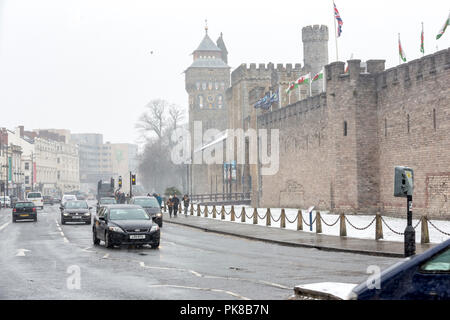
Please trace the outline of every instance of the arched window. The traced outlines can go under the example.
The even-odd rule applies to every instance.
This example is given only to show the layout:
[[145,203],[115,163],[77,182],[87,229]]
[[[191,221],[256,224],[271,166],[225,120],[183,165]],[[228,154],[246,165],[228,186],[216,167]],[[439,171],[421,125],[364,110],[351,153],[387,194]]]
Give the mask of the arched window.
[[204,106],[204,99],[202,95],[199,95],[198,98],[198,104],[199,108],[203,108]]

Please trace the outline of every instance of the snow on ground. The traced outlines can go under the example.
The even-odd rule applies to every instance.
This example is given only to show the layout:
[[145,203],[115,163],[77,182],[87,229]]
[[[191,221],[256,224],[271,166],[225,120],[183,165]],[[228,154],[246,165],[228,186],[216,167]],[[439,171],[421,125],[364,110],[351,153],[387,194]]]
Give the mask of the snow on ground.
[[[375,222],[368,228],[364,230],[358,230],[354,228],[346,221],[347,237],[366,239],[375,239]],[[374,215],[346,215],[347,219],[357,228],[362,228],[367,226],[372,222],[375,217]],[[383,216],[383,218],[390,228],[399,233],[403,233],[406,227],[406,212],[404,219]],[[253,224],[253,207],[239,205],[235,207],[235,223],[242,223],[240,218],[242,207],[245,207],[246,213],[246,224]],[[294,222],[297,216],[298,209],[285,209],[286,217],[286,229],[293,230],[297,230],[297,221]],[[450,238],[450,236],[445,235],[438,231],[428,222],[430,243],[440,243]],[[404,242],[404,236],[394,233],[382,222],[384,238],[379,241],[393,241]],[[333,227],[327,226],[322,220],[322,234],[329,235],[339,236],[340,228],[340,222],[337,222]],[[282,208],[270,208],[272,218],[270,227],[280,228],[280,221],[274,222],[280,218]],[[320,211],[322,219],[330,225],[335,223],[340,215],[332,214],[326,211]],[[431,220],[439,229],[450,234],[450,221]],[[266,227],[266,219],[262,219],[266,214],[267,208],[258,208],[258,224]],[[416,242],[420,244],[421,238],[421,223],[416,228]],[[230,212],[232,206],[225,206],[226,213],[225,217],[225,221],[230,221],[231,217]],[[303,232],[315,232],[315,222],[311,230],[303,221]],[[306,210],[302,210],[303,219],[309,224],[309,215]],[[220,214],[221,206],[216,206],[217,214],[216,220],[221,220]],[[209,218],[212,218],[212,206],[208,206]],[[415,227],[419,220],[413,218],[413,226]],[[315,220],[316,211],[312,212],[312,220]],[[195,205],[195,210],[194,215],[197,215],[197,206]],[[201,206],[202,213],[205,207]],[[292,224],[288,220],[293,222]]]

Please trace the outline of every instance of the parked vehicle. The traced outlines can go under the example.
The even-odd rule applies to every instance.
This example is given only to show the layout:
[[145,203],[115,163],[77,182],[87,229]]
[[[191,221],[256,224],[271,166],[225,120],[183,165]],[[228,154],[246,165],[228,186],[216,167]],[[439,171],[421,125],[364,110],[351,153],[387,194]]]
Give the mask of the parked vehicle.
[[382,272],[379,279],[379,287],[372,288],[364,282],[353,289],[350,299],[361,300],[450,300],[450,239],[420,254],[407,258]]
[[16,222],[17,220],[28,219],[33,219],[36,223],[37,219],[37,212],[36,207],[33,202],[29,201],[17,201],[13,207],[12,214],[12,222]]
[[3,196],[5,195],[1,196],[0,197],[0,203],[1,207],[6,208],[4,207],[8,208],[11,207],[11,200],[9,196]]
[[163,221],[163,217],[159,203],[155,197],[143,196],[137,196],[131,198],[129,203],[132,204],[139,205],[145,209],[146,211],[159,226],[160,227],[162,227]]
[[60,207],[61,211],[61,224],[66,224],[66,222],[82,222],[86,224],[91,224],[91,208],[85,200],[75,200],[73,201],[67,201],[64,205]]
[[44,207],[43,197],[41,193],[42,192],[29,192],[27,195],[27,201],[29,201],[33,202],[36,207],[43,209]]
[[94,245],[98,245],[102,239],[105,243],[105,246],[109,248],[115,245],[127,244],[132,245],[140,245],[148,244],[153,248],[158,248],[160,241],[160,227],[152,219],[148,213],[140,206],[136,205],[114,204],[116,205],[107,205],[103,206],[94,218],[94,223],[92,231],[93,235],[93,241]]

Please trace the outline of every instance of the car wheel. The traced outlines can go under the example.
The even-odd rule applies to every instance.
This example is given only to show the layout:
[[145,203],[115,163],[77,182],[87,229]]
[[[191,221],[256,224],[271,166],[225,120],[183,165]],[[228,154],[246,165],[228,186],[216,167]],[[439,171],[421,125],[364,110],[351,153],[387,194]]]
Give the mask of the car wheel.
[[110,241],[109,237],[109,233],[107,231],[105,234],[105,247],[108,248],[112,248],[113,246]]
[[37,222],[37,217],[35,217],[34,220],[34,222]]
[[86,223],[87,225],[91,225],[91,221],[87,221]]
[[61,224],[64,225],[65,225],[65,221],[62,217],[61,219]]
[[100,241],[101,240],[97,238],[96,234],[96,230],[97,229],[93,228],[93,244],[95,245],[99,245]]
[[155,244],[152,244],[151,247],[153,249],[155,249],[159,247],[159,242]]
[[16,222],[16,218],[13,217],[12,220],[13,224],[14,223]]

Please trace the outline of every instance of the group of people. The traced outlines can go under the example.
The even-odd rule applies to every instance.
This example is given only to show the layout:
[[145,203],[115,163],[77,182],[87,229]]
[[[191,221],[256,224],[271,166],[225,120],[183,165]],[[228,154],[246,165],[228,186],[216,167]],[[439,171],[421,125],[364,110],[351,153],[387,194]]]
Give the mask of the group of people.
[[[172,218],[172,213],[175,218],[176,218],[180,204],[180,200],[175,193],[174,195],[170,195],[168,200],[166,202],[168,209],[170,218]],[[182,201],[184,206],[184,212],[185,216],[187,216],[190,200],[187,194],[186,193],[183,197]]]
[[125,195],[125,193],[120,191],[119,189],[117,192],[116,190],[115,196],[116,202],[119,204],[124,204],[126,203],[126,199],[128,195]]

